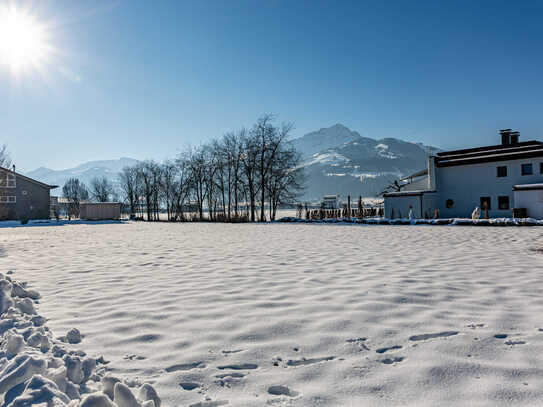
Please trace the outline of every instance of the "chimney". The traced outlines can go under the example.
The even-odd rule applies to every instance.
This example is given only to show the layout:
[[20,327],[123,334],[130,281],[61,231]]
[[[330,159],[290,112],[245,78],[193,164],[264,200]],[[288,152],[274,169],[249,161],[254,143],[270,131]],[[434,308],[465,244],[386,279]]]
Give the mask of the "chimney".
[[502,129],[501,131],[500,129],[501,140],[501,144],[505,146],[511,144],[511,139],[512,129]]
[[514,145],[519,143],[519,139],[520,133],[517,131],[515,131],[510,134],[510,142],[513,146]]
[[14,174],[16,171],[16,167],[14,163],[12,167],[13,169]]

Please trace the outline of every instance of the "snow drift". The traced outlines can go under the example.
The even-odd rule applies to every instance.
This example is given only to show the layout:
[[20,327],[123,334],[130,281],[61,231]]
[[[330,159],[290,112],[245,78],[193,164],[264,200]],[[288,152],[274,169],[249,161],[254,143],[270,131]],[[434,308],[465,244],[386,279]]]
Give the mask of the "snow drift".
[[75,344],[81,342],[81,333],[75,327],[57,341],[46,325],[44,317],[38,315],[35,305],[40,297],[39,293],[26,287],[25,283],[16,281],[0,273],[0,333],[1,337],[0,352],[0,404],[9,407],[26,407],[32,405],[48,406],[93,407],[160,407],[161,401],[153,387],[145,383],[135,392],[118,378],[107,375],[106,362],[102,357],[97,359],[87,356],[84,351],[70,349],[66,344]]

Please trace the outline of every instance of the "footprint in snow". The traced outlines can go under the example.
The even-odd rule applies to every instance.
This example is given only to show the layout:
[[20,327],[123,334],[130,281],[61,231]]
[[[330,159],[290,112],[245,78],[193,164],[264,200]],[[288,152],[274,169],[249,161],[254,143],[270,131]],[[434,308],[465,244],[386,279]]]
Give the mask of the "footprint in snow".
[[201,386],[201,384],[193,382],[182,382],[178,384],[186,391],[191,391]]
[[147,359],[143,356],[140,356],[135,354],[131,354],[129,355],[125,355],[124,358],[126,360],[142,360]]
[[402,349],[402,346],[398,345],[393,345],[395,346],[381,348],[376,350],[376,353],[380,353],[381,354],[385,353],[389,351]]
[[238,353],[244,351],[241,349],[237,349],[239,350],[222,350],[222,352],[225,356],[229,356],[227,355]]
[[250,370],[257,369],[258,365],[250,363],[245,363],[241,364],[234,364],[230,365],[218,366],[217,368],[221,370]]
[[414,335],[410,337],[409,338],[410,341],[418,341],[432,339],[442,337],[447,337],[456,335],[460,332],[456,331],[443,331],[443,332],[427,334]]
[[380,360],[380,362],[384,364],[389,364],[387,365],[398,363],[404,360],[406,358],[405,357],[398,357],[388,358]]
[[206,367],[205,363],[200,361],[201,362],[197,362],[182,364],[178,364],[167,367],[165,369],[166,372],[185,371],[194,369],[198,368],[202,369]]
[[291,367],[300,366],[302,366],[314,364],[325,361],[329,361],[335,359],[335,356],[327,356],[329,357],[312,358],[308,359],[304,358],[296,360],[288,360],[286,364]]
[[270,395],[279,396],[297,397],[300,393],[292,390],[289,387],[281,385],[274,385],[276,386],[271,386],[268,388],[268,392]]

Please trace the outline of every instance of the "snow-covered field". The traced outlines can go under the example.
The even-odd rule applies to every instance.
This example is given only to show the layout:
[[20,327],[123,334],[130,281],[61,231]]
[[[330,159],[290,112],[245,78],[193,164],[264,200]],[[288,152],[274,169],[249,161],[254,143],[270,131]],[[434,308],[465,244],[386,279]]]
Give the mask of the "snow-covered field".
[[539,228],[516,228],[279,224],[177,224],[129,223],[6,228],[0,230],[0,272],[8,273],[41,293],[39,313],[49,319],[48,325],[58,337],[75,326],[85,335],[78,346],[90,355],[103,355],[114,375],[154,384],[165,406],[374,406],[501,405],[528,406],[543,405],[543,230]]

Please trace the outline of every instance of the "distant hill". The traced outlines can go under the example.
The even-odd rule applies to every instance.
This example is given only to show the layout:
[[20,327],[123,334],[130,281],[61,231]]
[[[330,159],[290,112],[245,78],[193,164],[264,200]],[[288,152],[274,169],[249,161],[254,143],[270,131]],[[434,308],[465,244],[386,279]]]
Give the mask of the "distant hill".
[[378,140],[362,136],[357,132],[339,124],[304,135],[291,141],[302,154],[308,178],[304,199],[311,200],[319,200],[326,194],[338,194],[344,197],[348,195],[355,197],[375,197],[390,183],[396,179],[425,168],[428,154],[434,154],[440,149],[394,138],[386,138]]
[[[139,162],[134,159],[125,157],[115,160],[90,161],[73,168],[62,170],[53,170],[42,167],[24,174],[30,177],[45,183],[62,187],[69,178],[75,177],[89,186],[92,179],[96,177],[105,177],[115,185],[118,185],[118,175],[125,166],[132,166]],[[52,191],[52,195],[61,195],[61,188]]]

